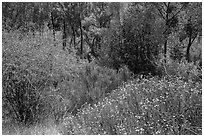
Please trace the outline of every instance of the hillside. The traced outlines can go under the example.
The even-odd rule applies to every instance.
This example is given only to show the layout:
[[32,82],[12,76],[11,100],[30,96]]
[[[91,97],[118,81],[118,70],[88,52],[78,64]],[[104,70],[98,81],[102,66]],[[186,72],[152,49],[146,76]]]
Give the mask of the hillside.
[[3,2],[2,7],[2,135],[9,135],[202,135],[202,11],[202,3],[196,2],[168,2],[138,3],[130,2],[126,3],[112,2],[58,2],[54,3],[50,2],[44,3],[39,2],[27,3],[12,3]]

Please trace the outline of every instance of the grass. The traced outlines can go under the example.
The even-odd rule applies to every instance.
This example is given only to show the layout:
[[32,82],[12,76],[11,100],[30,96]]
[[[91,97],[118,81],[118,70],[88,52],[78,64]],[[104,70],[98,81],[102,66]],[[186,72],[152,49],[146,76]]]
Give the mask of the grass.
[[122,135],[127,134],[137,135],[152,134],[156,135],[161,134],[170,134],[174,135],[183,134],[202,134],[202,84],[201,70],[193,64],[175,62],[165,66],[164,76],[160,77],[144,77],[140,75],[134,78],[131,72],[125,66],[118,71],[100,65],[95,61],[89,63],[85,60],[80,59],[73,53],[67,51],[63,51],[60,38],[60,34],[57,34],[57,42],[52,41],[52,32],[47,31],[41,36],[36,34],[34,38],[32,34],[22,36],[18,32],[10,33],[3,32],[2,40],[3,60],[2,64],[3,76],[3,98],[2,96],[3,104],[2,109],[3,111],[2,134],[15,134],[19,135],[24,134],[30,135],[41,134],[61,134],[65,135],[70,134],[86,134],[90,135],[107,134],[107,135],[116,134]]

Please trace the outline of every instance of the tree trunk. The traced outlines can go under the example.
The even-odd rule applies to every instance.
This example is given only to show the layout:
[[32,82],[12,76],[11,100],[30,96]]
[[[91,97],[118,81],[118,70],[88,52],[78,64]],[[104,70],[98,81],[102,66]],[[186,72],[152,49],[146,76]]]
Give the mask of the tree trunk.
[[190,61],[190,48],[192,44],[191,41],[191,37],[189,37],[189,40],[186,53],[186,59],[189,63]]
[[[164,49],[164,60],[166,64],[166,60],[167,54],[166,56],[167,52],[167,41],[168,43],[167,38],[165,38]],[[167,36],[166,35],[166,37],[167,37]]]
[[73,25],[71,26],[72,30],[73,40],[74,46],[76,49],[76,39],[74,26]]
[[168,36],[168,26],[165,27],[167,27],[164,35],[165,35],[164,49],[164,62],[166,63],[167,54],[167,50]]
[[[51,27],[53,32],[54,42],[56,41],[55,38],[55,34],[54,21],[53,13],[51,11],[51,20],[52,26]],[[55,43],[54,46],[56,46]]]
[[190,30],[189,39],[189,40],[186,52],[186,59],[188,62],[192,61],[190,59],[190,49],[192,45],[192,44],[196,38],[198,34],[196,34],[193,38],[192,34],[193,36],[192,31],[193,30]]
[[166,64],[167,50],[168,36],[169,30],[169,23],[168,25],[169,17],[169,13],[167,12],[169,8],[170,4],[170,2],[168,2],[167,7],[165,21],[165,23],[166,27],[165,25],[166,28],[164,36],[165,35],[164,49],[164,61]]
[[80,27],[81,39],[81,48],[80,46],[81,56],[83,53],[83,35],[82,24],[80,20]]
[[55,30],[53,30],[53,34],[54,42],[54,46],[56,46],[55,41],[56,41],[55,34]]
[[63,39],[62,37],[63,41],[63,50],[65,50],[66,46],[66,37],[67,39],[66,32],[66,23],[64,19],[63,24]]

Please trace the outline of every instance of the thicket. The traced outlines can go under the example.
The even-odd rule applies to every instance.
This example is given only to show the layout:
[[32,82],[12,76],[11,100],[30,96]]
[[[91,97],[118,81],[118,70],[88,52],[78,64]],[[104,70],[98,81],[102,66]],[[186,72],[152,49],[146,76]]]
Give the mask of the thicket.
[[[93,62],[89,63],[85,60],[78,59],[75,55],[71,55],[64,52],[58,53],[57,48],[51,49],[50,43],[46,43],[49,39],[49,34],[47,39],[38,40],[37,38],[30,40],[32,36],[19,40],[17,34],[12,34],[4,32],[3,35],[4,42],[3,43],[3,76],[2,80],[3,88],[3,113],[3,118],[13,120],[22,124],[30,125],[43,122],[43,120],[52,117],[56,123],[61,122],[66,115],[70,113],[76,115],[77,111],[85,104],[90,104],[92,105],[108,95],[121,84],[131,78],[132,74],[126,67],[120,68],[117,73],[116,70],[110,69],[104,66],[100,66]],[[35,43],[46,42],[38,47],[33,47],[33,44],[37,44]]]
[[165,77],[161,79],[155,78],[146,79],[144,78],[139,78],[126,84],[118,89],[113,91],[112,96],[107,97],[102,101],[93,106],[87,106],[78,113],[76,117],[67,117],[65,121],[63,132],[66,134],[118,134],[124,135],[125,134],[129,135],[138,134],[148,134],[146,135],[155,134],[177,134],[175,135],[184,134],[201,134],[202,126],[202,122],[198,119],[202,119],[202,111],[201,86],[188,83],[184,82],[178,78],[169,78]]
[[195,44],[199,44],[201,22],[200,18],[200,3],[168,3],[66,3],[3,3],[3,12],[2,51],[2,128],[3,134],[118,134],[136,134],[140,135],[163,134],[174,134],[178,135],[191,134],[202,134],[202,59],[200,55],[193,57],[192,48],[196,48],[196,52],[201,53]]

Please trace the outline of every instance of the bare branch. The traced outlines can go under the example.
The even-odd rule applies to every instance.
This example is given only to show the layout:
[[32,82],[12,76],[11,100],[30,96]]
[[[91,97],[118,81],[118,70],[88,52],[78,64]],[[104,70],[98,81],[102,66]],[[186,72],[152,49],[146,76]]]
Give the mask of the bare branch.
[[166,7],[167,9],[168,4],[167,6],[166,2],[163,2],[163,3]]
[[165,20],[165,18],[160,8],[155,4],[154,4],[156,8],[159,12],[163,19]]
[[198,32],[193,39],[192,38],[191,45],[193,43],[198,34]]
[[166,5],[166,9],[162,6],[161,5],[162,10],[167,14],[167,9],[168,7]]
[[186,5],[183,5],[171,18],[171,19],[178,15],[185,6]]

